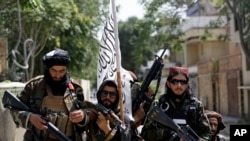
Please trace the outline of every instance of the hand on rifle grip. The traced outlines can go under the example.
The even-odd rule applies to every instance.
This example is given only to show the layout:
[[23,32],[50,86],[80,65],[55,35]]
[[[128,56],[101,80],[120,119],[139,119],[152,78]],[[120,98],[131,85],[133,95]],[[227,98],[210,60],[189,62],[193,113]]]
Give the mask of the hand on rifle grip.
[[41,117],[41,115],[31,113],[29,119],[29,120],[32,124],[33,125],[38,129],[40,130],[44,130],[48,129],[47,124],[46,126],[47,121]]
[[96,121],[98,114],[98,112],[93,108],[88,108],[87,111],[87,115],[88,115],[90,120],[92,121]]
[[141,126],[141,123],[144,118],[146,114],[144,110],[144,106],[146,103],[146,101],[145,101],[140,104],[140,108],[137,110],[136,111],[134,114],[133,119],[134,117],[134,124],[137,128],[140,124]]

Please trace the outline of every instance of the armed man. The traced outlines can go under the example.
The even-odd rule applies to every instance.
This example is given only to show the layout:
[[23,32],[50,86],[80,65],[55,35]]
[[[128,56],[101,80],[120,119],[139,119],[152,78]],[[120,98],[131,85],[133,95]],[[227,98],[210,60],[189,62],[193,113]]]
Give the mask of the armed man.
[[[92,103],[88,103],[88,114],[90,118],[90,121],[86,126],[87,141],[122,141],[122,140],[126,141],[130,141],[132,133],[135,129],[134,123],[126,114],[124,118],[124,123],[120,121],[119,98],[118,90],[116,81],[112,80],[105,80],[101,85],[98,90],[97,93],[97,105],[96,105]],[[99,106],[102,105],[101,107]]]
[[204,108],[201,102],[194,97],[190,89],[189,84],[189,72],[188,68],[182,67],[178,67],[174,66],[169,68],[169,75],[166,82],[166,94],[161,95],[156,106],[152,106],[146,118],[142,131],[141,136],[147,141],[165,141],[167,140],[172,141],[187,140],[191,141],[193,140],[208,141],[211,136],[209,122],[207,117],[204,112]]
[[[66,140],[70,139],[72,141],[82,141],[82,133],[85,125],[88,121],[88,117],[85,111],[85,106],[84,99],[83,90],[81,86],[71,81],[70,76],[68,72],[67,67],[71,60],[69,55],[67,51],[57,48],[48,53],[42,58],[45,66],[45,71],[43,76],[39,76],[30,80],[25,87],[18,96],[18,99],[32,110],[27,111],[23,110],[12,109],[11,111],[12,115],[17,127],[22,127],[26,129],[24,136],[24,141],[58,141],[63,139],[57,139],[57,132],[50,128],[54,126],[67,137]],[[47,124],[48,122],[53,124]],[[48,132],[52,130],[54,132]]]

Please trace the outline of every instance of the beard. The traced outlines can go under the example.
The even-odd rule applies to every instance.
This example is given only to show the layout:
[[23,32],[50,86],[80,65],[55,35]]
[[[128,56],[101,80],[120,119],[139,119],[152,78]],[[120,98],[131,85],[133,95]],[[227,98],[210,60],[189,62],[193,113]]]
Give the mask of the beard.
[[69,82],[70,82],[70,78],[68,73],[66,73],[60,81],[55,81],[51,76],[49,72],[49,70],[45,70],[44,76],[45,82],[49,85],[51,89],[53,94],[56,95],[63,95],[66,89]]
[[115,103],[116,102],[111,102],[110,100],[106,99],[102,101],[101,102],[102,106],[103,105],[108,109],[115,110],[117,106]]

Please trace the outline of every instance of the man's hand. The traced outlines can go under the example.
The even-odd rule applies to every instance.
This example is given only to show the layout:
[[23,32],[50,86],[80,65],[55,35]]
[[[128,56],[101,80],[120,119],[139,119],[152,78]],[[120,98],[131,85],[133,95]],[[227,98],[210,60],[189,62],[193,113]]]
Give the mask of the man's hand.
[[136,126],[136,127],[140,125],[141,123],[141,119],[142,121],[145,116],[145,113],[144,108],[143,108],[146,103],[146,102],[145,100],[142,104],[141,102],[139,109],[135,112],[133,117],[134,119],[134,123]]
[[84,120],[85,116],[84,112],[80,109],[79,110],[75,110],[71,112],[70,111],[69,118],[72,123],[78,123]]
[[98,112],[98,117],[96,122],[98,126],[106,135],[112,130],[109,124],[109,120],[106,119],[104,115],[100,112]]
[[88,108],[87,110],[87,114],[88,114],[90,120],[92,121],[96,121],[97,117],[97,115],[98,115],[96,110],[92,108]]
[[31,113],[29,119],[29,120],[37,129],[42,130],[46,130],[48,127],[47,128],[46,123],[47,121],[42,118],[41,115]]

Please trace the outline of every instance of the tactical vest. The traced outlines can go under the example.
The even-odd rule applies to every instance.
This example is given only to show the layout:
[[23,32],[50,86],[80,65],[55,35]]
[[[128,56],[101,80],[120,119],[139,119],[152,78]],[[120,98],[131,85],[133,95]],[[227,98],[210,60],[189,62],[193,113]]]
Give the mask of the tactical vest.
[[[162,95],[159,99],[159,103],[158,103],[161,109],[162,108],[165,112],[167,115],[176,120],[177,119],[185,119],[186,123],[180,123],[184,121],[178,121],[180,122],[176,124],[187,124],[192,127],[192,129],[196,131],[196,127],[198,127],[198,125],[196,125],[200,122],[198,121],[200,117],[197,117],[198,103],[196,100],[196,98],[194,97],[189,98],[186,104],[183,106],[186,106],[182,108],[177,110],[178,109],[174,109],[168,102],[172,102],[171,101],[169,98],[168,101],[164,95]],[[167,100],[167,104],[166,102]]]
[[[48,95],[43,98],[42,107],[42,111],[46,113],[46,116],[50,122],[54,124],[57,128],[67,136],[73,136],[73,124],[69,119],[69,112],[64,101],[64,96],[54,96],[52,93],[50,88],[48,86],[47,88],[47,93]],[[52,134],[49,134],[49,138],[56,139]],[[67,89],[64,95],[67,95]],[[45,134],[47,134],[46,132]]]
[[[34,112],[40,114],[45,117],[47,117],[46,116],[42,110],[42,107],[46,107],[43,105],[44,102],[47,103],[52,103],[52,108],[54,104],[55,103],[60,103],[60,102],[57,101],[61,101],[63,100],[60,98],[55,101],[51,102],[46,102],[44,101],[48,101],[44,99],[47,95],[53,96],[52,92],[49,92],[47,88],[48,87],[46,83],[45,82],[43,75],[32,78],[28,83],[27,81],[27,86],[25,89],[25,93],[30,96],[27,100],[30,107]],[[67,124],[67,127],[63,128],[59,126],[61,121],[63,122],[67,121],[65,120],[66,118],[68,123],[68,116],[63,116],[66,115],[67,115],[68,111],[65,110],[65,114],[61,114],[64,112],[59,112],[62,116],[60,117],[67,117],[56,121],[58,123],[58,128],[62,128],[60,130],[65,134],[69,135],[70,136],[72,135],[74,139],[79,141],[82,140],[80,131],[84,128],[77,125],[75,123],[72,128],[71,123]],[[31,130],[26,130],[25,134],[24,135],[24,139],[31,141],[35,140],[33,136],[33,134]],[[43,140],[48,137],[49,134],[42,131],[39,136],[40,139]],[[77,94],[81,92],[79,91],[81,88],[78,84],[74,83],[72,84],[76,87],[75,90],[77,93]],[[83,94],[81,98],[78,94],[77,97],[79,100],[83,100],[84,98]],[[62,108],[59,106],[61,108],[56,107],[54,108],[56,109],[65,109],[65,106]],[[52,119],[56,119],[51,116],[51,121],[53,121]],[[61,125],[65,125],[67,123],[61,123]],[[70,129],[66,131],[65,132],[65,128]],[[74,129],[74,134],[72,132],[70,131]],[[82,105],[82,109],[83,108],[86,106]],[[77,126],[77,131],[75,130],[76,128],[75,126]],[[60,105],[63,105],[62,101]],[[48,109],[47,111],[53,111]],[[66,95],[66,91],[65,94],[63,95]],[[49,107],[49,106],[45,106],[47,107]],[[59,111],[58,110],[54,110],[57,111]],[[53,116],[56,117],[58,116]]]

